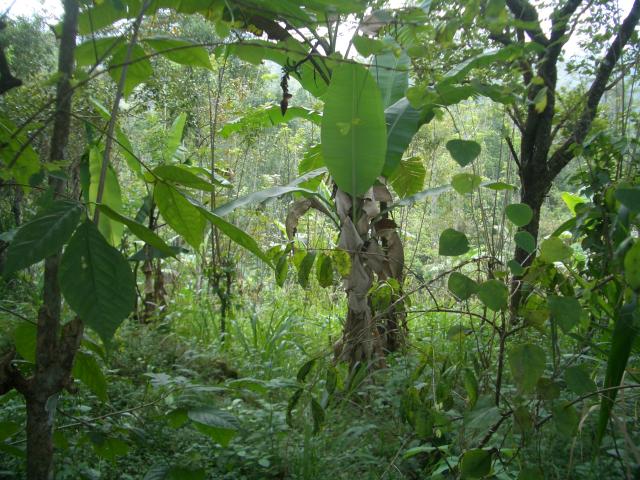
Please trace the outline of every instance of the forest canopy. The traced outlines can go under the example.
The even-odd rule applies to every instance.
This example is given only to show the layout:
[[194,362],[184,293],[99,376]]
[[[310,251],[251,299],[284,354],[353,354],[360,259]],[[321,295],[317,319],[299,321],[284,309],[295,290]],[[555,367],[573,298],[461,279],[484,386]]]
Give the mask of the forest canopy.
[[0,10],[0,478],[54,479],[384,479],[500,479],[637,478],[640,474],[640,306],[640,173],[638,87],[640,0],[413,0],[47,0],[48,15],[14,2]]

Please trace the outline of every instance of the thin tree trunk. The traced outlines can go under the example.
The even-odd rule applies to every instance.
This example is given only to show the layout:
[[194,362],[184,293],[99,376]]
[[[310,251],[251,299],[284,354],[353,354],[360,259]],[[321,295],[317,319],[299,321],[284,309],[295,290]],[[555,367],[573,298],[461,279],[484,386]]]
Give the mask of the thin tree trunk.
[[[60,337],[60,323],[61,295],[57,277],[60,259],[60,253],[45,259],[43,303],[38,316],[35,374],[28,384],[28,389],[25,393],[27,412],[27,479],[32,480],[47,480],[53,477],[53,451],[52,438],[56,399],[59,392],[68,384],[74,357],[82,336],[82,323],[77,318],[65,326]],[[65,0],[59,59],[59,71],[61,75],[57,89],[56,107],[50,156],[51,161],[65,160],[70,128],[71,101],[73,92],[70,82],[73,72],[79,6],[76,0]],[[64,192],[65,183],[57,178],[50,181],[57,197]]]
[[52,395],[49,400],[44,396],[36,392],[33,396],[28,397],[26,402],[27,416],[27,456],[28,460],[27,467],[27,477],[30,479],[49,479],[53,478],[53,444],[52,439],[54,423],[55,407],[57,400],[57,394]]

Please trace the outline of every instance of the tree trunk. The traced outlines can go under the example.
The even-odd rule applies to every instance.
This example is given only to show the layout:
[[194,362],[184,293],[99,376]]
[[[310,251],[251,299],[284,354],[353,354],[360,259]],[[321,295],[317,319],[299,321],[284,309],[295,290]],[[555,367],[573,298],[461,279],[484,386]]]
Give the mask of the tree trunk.
[[[43,302],[38,315],[36,349],[35,373],[25,386],[20,378],[20,384],[15,385],[25,396],[27,407],[27,471],[29,480],[48,480],[53,477],[53,454],[52,437],[56,403],[58,393],[68,385],[74,358],[82,337],[83,328],[81,320],[76,318],[61,328],[61,295],[57,277],[60,259],[59,253],[45,259]],[[56,97],[56,111],[54,119],[50,157],[51,161],[65,160],[70,128],[72,90],[71,81],[73,70],[79,8],[77,0],[65,0],[59,56],[59,71],[61,75],[58,83]],[[56,197],[62,196],[65,188],[65,181],[55,178],[49,178]]]
[[57,401],[57,393],[48,399],[38,392],[26,397],[27,421],[27,477],[32,480],[48,480],[53,478],[53,444],[52,439],[56,405]]

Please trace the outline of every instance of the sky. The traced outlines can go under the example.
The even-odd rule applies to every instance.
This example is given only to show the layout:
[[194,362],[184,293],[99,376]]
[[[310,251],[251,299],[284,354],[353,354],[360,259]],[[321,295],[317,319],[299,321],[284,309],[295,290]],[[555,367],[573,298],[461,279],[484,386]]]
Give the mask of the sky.
[[10,8],[9,15],[13,17],[20,16],[29,16],[34,13],[39,13],[48,17],[59,18],[62,12],[62,2],[58,0],[0,0],[0,14],[2,14]]

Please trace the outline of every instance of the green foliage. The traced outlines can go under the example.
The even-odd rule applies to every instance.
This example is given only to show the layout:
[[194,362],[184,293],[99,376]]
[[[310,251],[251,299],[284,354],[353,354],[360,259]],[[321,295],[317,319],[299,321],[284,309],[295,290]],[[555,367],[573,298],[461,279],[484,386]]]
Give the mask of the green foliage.
[[469,479],[478,479],[487,476],[491,470],[492,456],[490,451],[479,449],[467,450],[462,457],[460,464],[460,469],[462,478]]
[[464,173],[456,174],[452,179],[451,184],[454,189],[457,192],[462,195],[473,192],[477,188],[481,185],[482,181],[481,177],[472,174]]
[[453,272],[449,275],[448,284],[448,289],[460,300],[468,300],[473,294],[478,292],[478,286],[476,282],[465,275],[458,272]]
[[185,196],[173,186],[164,182],[158,182],[154,187],[154,199],[161,214],[167,223],[189,243],[193,248],[197,250],[202,242],[206,225],[206,221],[196,207],[184,197]]
[[[508,105],[515,118],[527,111],[548,112],[552,93],[539,76],[522,86],[514,73],[544,48],[529,38],[492,52],[479,35],[488,31],[496,38],[536,26],[513,15],[503,0],[460,4],[425,2],[395,10],[357,1],[315,1],[259,3],[154,1],[148,7],[126,76],[105,179],[100,179],[114,87],[104,70],[118,83],[140,1],[108,0],[81,7],[70,140],[65,161],[48,162],[48,103],[56,77],[24,60],[29,42],[2,41],[11,69],[25,73],[26,87],[2,95],[4,117],[0,121],[0,246],[4,275],[0,313],[0,359],[29,379],[35,366],[43,277],[39,260],[63,251],[58,283],[64,295],[60,329],[76,314],[88,326],[71,373],[80,384],[77,392],[56,394],[56,478],[245,478],[537,478],[616,478],[635,474],[637,332],[638,238],[637,140],[615,136],[636,114],[615,109],[629,100],[610,90],[612,109],[600,109],[589,137],[572,151],[581,157],[579,169],[571,163],[548,194],[537,240],[531,207],[514,201],[517,168],[504,141],[514,126],[504,111],[478,96]],[[24,477],[25,407],[14,389],[0,398],[0,475]],[[339,214],[350,216],[364,244],[361,251],[344,251],[333,227],[339,220],[335,184],[354,198],[363,195],[380,178],[400,198],[363,213],[358,199]],[[364,318],[375,326],[371,342],[353,350],[354,362],[342,362],[339,349],[350,340],[344,329],[349,291],[366,297]],[[338,13],[362,20],[353,45],[362,56],[376,56],[365,65],[333,52],[337,31],[344,32]],[[295,240],[285,239],[290,198],[313,200],[328,216],[310,210],[300,222]],[[394,222],[405,254],[401,263],[377,262],[376,244],[386,254],[398,246],[386,236]],[[553,108],[570,118],[577,93],[566,91]],[[403,331],[397,352],[385,352],[384,341],[396,328]],[[586,37],[614,35],[601,17]],[[558,146],[571,134],[572,120],[558,124]],[[463,168],[475,162],[472,171],[452,172],[448,153]],[[362,267],[369,280],[359,287],[354,266]],[[92,329],[109,345],[108,355],[94,340]],[[95,204],[100,181],[106,189],[100,205]],[[64,182],[63,195],[51,194],[58,181]],[[89,220],[98,208],[101,216],[97,228]],[[446,140],[472,132],[474,140]],[[401,264],[403,282],[391,277]],[[51,37],[42,22],[36,33]],[[246,112],[232,121],[230,112]],[[609,435],[609,418],[617,418]]]
[[172,61],[180,64],[213,70],[207,50],[204,47],[196,45],[191,42],[167,37],[155,37],[151,38],[146,38],[142,41],[160,54]]
[[571,255],[572,251],[559,237],[550,237],[542,242],[540,246],[540,259],[548,263],[559,262],[568,259]]
[[326,94],[321,133],[322,141],[322,152],[325,164],[338,186],[346,192],[355,196],[361,195],[369,189],[381,173],[384,166],[386,147],[385,125],[380,92],[372,76],[363,66],[355,64],[343,64],[334,70],[330,87]]
[[526,231],[520,231],[515,234],[514,239],[516,245],[520,248],[528,253],[533,253],[536,248],[536,241],[534,237],[530,233]]
[[403,98],[408,87],[409,68],[410,62],[409,57],[403,52],[397,55],[393,52],[387,52],[375,56],[370,69],[381,92],[383,108],[387,109]]
[[468,165],[480,155],[481,149],[480,145],[477,142],[469,140],[454,139],[447,142],[446,147],[452,157],[459,165],[463,167]]
[[59,252],[73,233],[79,221],[82,211],[82,206],[76,202],[64,200],[54,202],[39,215],[29,222],[20,227],[8,247],[6,262],[4,268],[4,275],[8,275],[16,271],[29,266],[49,256]]
[[388,177],[394,175],[401,162],[402,157],[421,125],[427,121],[423,112],[412,107],[407,99],[403,97],[385,109],[385,118],[387,137],[387,149],[382,174]]
[[135,281],[128,263],[121,253],[107,243],[102,235],[91,221],[85,220],[77,229],[69,241],[61,260],[59,273],[60,287],[66,301],[85,323],[100,335],[105,342],[109,341],[118,327],[133,310],[135,299]]
[[395,192],[402,198],[418,193],[423,189],[426,172],[423,161],[421,157],[412,157],[403,160],[398,164],[393,173],[388,179]]
[[535,344],[527,343],[523,344],[515,345],[510,349],[508,357],[511,372],[515,382],[521,392],[526,393],[531,393],[535,388],[538,381],[544,372],[546,361],[546,357],[543,349]]
[[465,234],[454,229],[448,228],[441,233],[439,241],[439,247],[438,254],[446,256],[457,256],[463,254],[470,250],[469,242]]
[[520,203],[515,204],[511,204],[506,206],[505,211],[506,215],[512,223],[518,227],[522,227],[530,223],[533,217],[533,212],[531,208],[526,204]]
[[270,127],[283,123],[287,123],[297,118],[301,118],[307,120],[316,124],[320,124],[322,117],[318,112],[301,106],[289,106],[283,116],[280,105],[268,105],[252,110],[247,114],[232,121],[226,123],[220,130],[221,136],[225,138],[229,137],[235,133],[253,133],[258,129]]
[[505,284],[499,280],[491,279],[479,284],[477,292],[478,297],[483,304],[492,310],[497,311],[504,310],[507,308],[509,292]]

